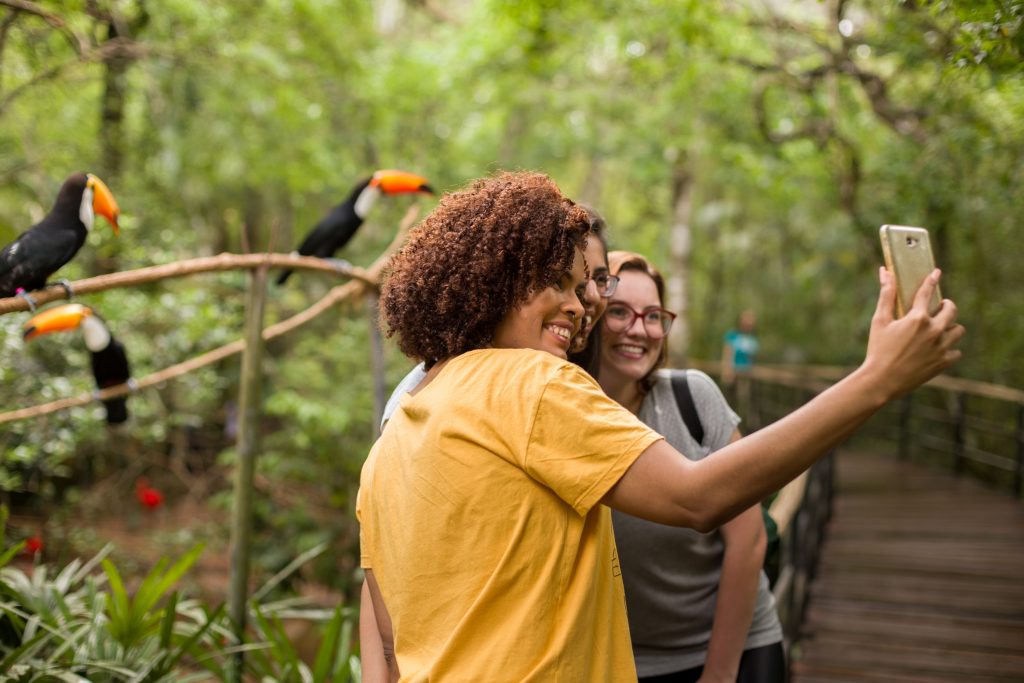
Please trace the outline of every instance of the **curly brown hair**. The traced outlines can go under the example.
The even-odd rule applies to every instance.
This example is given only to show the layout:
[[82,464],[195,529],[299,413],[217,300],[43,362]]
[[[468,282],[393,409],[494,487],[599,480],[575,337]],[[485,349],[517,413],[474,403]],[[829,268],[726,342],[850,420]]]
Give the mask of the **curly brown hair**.
[[388,337],[397,336],[398,347],[409,357],[424,361],[428,368],[439,361],[489,345],[499,322],[533,293],[556,283],[571,270],[576,249],[582,249],[590,227],[586,212],[562,194],[556,184],[545,174],[526,172],[503,172],[473,182],[468,188],[444,195],[436,208],[411,234],[408,243],[391,259],[380,299],[381,325]]

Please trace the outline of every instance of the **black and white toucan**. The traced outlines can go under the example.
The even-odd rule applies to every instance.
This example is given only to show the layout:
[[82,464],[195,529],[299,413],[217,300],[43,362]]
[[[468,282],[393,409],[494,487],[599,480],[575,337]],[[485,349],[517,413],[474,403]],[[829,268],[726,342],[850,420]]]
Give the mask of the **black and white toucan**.
[[[130,368],[124,345],[114,338],[104,320],[88,306],[72,303],[50,308],[35,315],[24,324],[23,336],[26,341],[50,333],[76,329],[81,329],[85,344],[90,353],[93,375],[99,389],[130,382]],[[128,419],[125,396],[104,401],[107,422],[113,424],[123,423]]]
[[60,189],[53,208],[45,217],[0,251],[0,297],[8,297],[45,287],[50,276],[73,258],[83,244],[92,228],[97,214],[106,218],[113,227],[115,234],[119,234],[118,218],[119,208],[109,188],[95,175],[77,172],[67,178]]
[[[335,253],[347,244],[361,225],[370,209],[381,194],[390,195],[408,193],[434,193],[424,177],[398,170],[379,170],[370,177],[362,180],[355,186],[346,200],[332,209],[309,233],[298,248],[297,253],[306,256],[317,256],[323,258],[332,258]],[[286,269],[276,282],[280,285],[287,280],[292,271]]]

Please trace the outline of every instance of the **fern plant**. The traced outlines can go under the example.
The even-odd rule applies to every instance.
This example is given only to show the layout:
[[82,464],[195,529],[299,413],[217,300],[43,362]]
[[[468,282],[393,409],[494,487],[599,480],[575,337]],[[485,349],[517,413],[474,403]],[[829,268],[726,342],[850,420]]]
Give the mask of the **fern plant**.
[[[37,565],[30,574],[7,565],[25,546],[20,542],[0,554],[0,680],[21,683],[64,681],[76,683],[159,683],[228,680],[236,663],[244,663],[239,679],[304,683],[361,681],[360,661],[353,651],[354,609],[340,606],[333,610],[313,609],[301,598],[262,602],[285,578],[326,549],[325,543],[299,556],[255,593],[250,602],[250,628],[243,636],[243,642],[236,644],[236,630],[221,606],[213,610],[196,599],[181,599],[175,587],[203,551],[198,545],[174,562],[162,558],[130,595],[120,572],[108,558],[110,545],[86,562],[76,559],[55,574],[45,565]],[[322,625],[323,636],[312,663],[303,661],[282,624],[289,619],[305,619]],[[0,505],[0,548],[3,543],[5,511]]]

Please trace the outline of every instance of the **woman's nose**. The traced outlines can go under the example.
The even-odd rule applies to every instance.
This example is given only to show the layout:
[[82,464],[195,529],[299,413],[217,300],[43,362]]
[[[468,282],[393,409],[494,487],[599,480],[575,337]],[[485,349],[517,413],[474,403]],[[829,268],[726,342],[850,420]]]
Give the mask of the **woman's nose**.
[[[584,306],[576,292],[568,289],[568,296],[566,299],[565,311],[580,321],[585,311]],[[586,293],[583,297],[586,298]]]
[[587,305],[596,307],[600,301],[600,294],[596,282],[592,279],[588,280],[588,281],[584,291],[584,303]]
[[627,335],[648,337],[649,335],[645,325],[641,316],[634,316],[633,321],[627,329],[626,332]]

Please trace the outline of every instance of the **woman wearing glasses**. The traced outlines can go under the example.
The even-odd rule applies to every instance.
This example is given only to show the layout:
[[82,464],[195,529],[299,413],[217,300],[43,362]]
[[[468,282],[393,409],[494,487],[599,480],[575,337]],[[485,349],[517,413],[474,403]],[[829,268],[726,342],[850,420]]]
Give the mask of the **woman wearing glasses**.
[[[614,510],[613,523],[622,571],[634,656],[640,681],[784,681],[785,672],[782,633],[762,566],[766,540],[760,506],[754,506],[711,533],[658,524]],[[699,371],[683,371],[705,434],[697,443],[682,419],[669,371],[658,371],[667,357],[665,340],[676,314],[663,308],[664,280],[642,255],[613,251],[609,256],[611,270],[620,280],[606,308],[601,333],[599,383],[608,395],[635,414],[688,458],[695,461],[740,438],[737,417],[711,379]]]
[[599,322],[606,309],[608,300],[614,293],[618,278],[610,274],[608,266],[607,228],[605,219],[594,209],[581,203],[580,207],[586,212],[589,224],[589,233],[584,253],[584,257],[589,270],[590,278],[581,296],[584,312],[579,331],[573,339],[567,359],[583,368],[592,376],[596,377],[599,360]]

